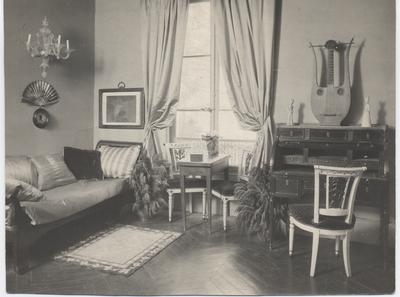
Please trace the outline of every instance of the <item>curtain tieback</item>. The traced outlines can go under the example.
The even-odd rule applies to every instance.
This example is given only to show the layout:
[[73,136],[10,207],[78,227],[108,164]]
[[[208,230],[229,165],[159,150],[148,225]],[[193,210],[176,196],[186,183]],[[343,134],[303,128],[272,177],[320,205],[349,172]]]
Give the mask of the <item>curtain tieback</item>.
[[152,136],[152,132],[156,130],[151,124],[146,124],[144,128],[144,149],[148,149],[148,147],[147,147]]
[[273,136],[272,125],[272,121],[271,116],[268,116],[266,120],[264,122],[259,131],[259,133],[262,133],[266,139],[268,137],[268,133],[272,141],[273,141],[274,137]]

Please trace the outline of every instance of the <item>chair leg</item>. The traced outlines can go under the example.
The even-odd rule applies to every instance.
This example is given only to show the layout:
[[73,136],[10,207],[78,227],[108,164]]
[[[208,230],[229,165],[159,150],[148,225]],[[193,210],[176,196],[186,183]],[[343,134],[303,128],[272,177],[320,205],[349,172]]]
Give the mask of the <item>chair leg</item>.
[[227,207],[228,201],[224,199],[223,200],[223,225],[224,231],[226,231],[227,223]]
[[310,273],[310,277],[314,277],[315,273],[316,264],[317,260],[318,251],[319,241],[319,231],[318,233],[317,231],[313,233],[313,237],[312,252],[311,264]]
[[294,233],[294,225],[291,220],[289,224],[289,254],[291,257],[293,253],[293,249]]
[[343,258],[344,262],[345,270],[347,277],[351,277],[351,273],[350,256],[350,234],[348,233],[346,233],[346,235],[343,239]]
[[173,221],[172,220],[172,216],[173,204],[173,194],[172,192],[168,192],[168,206],[169,218],[169,222]]
[[193,213],[193,200],[192,202],[193,197],[192,193],[188,193],[189,195],[189,212],[192,213]]
[[337,256],[339,255],[340,243],[340,237],[338,236],[336,236],[335,241],[335,255]]
[[202,206],[203,220],[206,219],[206,190],[203,190],[202,195]]

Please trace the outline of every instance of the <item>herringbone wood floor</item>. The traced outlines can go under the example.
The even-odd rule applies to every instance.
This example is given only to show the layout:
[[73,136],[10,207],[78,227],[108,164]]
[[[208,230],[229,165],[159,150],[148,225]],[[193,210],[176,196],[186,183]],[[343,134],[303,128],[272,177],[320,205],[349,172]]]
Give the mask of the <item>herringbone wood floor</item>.
[[[212,235],[208,234],[208,224],[202,220],[199,214],[188,215],[188,231],[173,243],[129,277],[113,275],[79,266],[80,265],[51,260],[53,254],[107,226],[101,217],[91,218],[66,227],[46,237],[33,251],[35,268],[22,275],[16,275],[12,268],[12,259],[7,255],[6,282],[8,293],[82,294],[111,295],[269,295],[282,294],[286,295],[299,294],[378,294],[393,292],[395,279],[394,263],[390,265],[388,271],[383,271],[380,260],[378,248],[362,244],[352,243],[351,254],[353,277],[348,280],[345,275],[342,258],[334,256],[334,242],[329,240],[321,240],[317,266],[317,277],[310,279],[309,272],[311,245],[311,237],[299,236],[295,238],[295,255],[289,258],[287,251],[287,243],[283,242],[271,252],[267,252],[266,245],[253,236],[245,236],[235,229],[233,216],[229,218],[230,228],[226,233],[222,231],[222,221],[220,217],[214,217],[214,231]],[[154,228],[181,231],[181,221],[176,213],[176,222],[167,223],[167,213],[162,213],[146,223],[130,220],[126,223]]]

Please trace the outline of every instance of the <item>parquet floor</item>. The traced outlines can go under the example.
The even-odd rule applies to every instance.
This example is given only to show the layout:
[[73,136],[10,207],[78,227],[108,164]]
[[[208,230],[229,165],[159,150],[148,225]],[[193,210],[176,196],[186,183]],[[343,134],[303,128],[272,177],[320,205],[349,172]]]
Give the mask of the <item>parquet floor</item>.
[[[207,223],[201,219],[201,215],[193,214],[188,217],[188,231],[145,265],[129,277],[114,275],[86,268],[75,264],[52,260],[52,255],[95,232],[107,227],[110,222],[104,224],[101,217],[87,219],[49,235],[34,250],[34,269],[22,275],[17,275],[13,272],[11,256],[7,255],[6,279],[7,292],[14,293],[121,295],[269,295],[350,294],[381,294],[393,292],[395,280],[394,255],[388,269],[383,271],[377,247],[352,242],[351,253],[353,277],[348,280],[345,275],[342,258],[334,256],[334,242],[326,239],[321,240],[315,279],[309,277],[309,271],[311,248],[311,237],[299,236],[295,237],[295,253],[293,257],[288,256],[286,242],[282,242],[272,252],[268,252],[265,245],[255,237],[242,234],[234,228],[234,217],[229,217],[230,229],[223,233],[221,217],[214,217],[214,232],[210,237]],[[125,223],[153,228],[181,231],[181,221],[176,213],[176,222],[167,223],[167,213],[162,213],[155,218],[145,223],[131,220]]]

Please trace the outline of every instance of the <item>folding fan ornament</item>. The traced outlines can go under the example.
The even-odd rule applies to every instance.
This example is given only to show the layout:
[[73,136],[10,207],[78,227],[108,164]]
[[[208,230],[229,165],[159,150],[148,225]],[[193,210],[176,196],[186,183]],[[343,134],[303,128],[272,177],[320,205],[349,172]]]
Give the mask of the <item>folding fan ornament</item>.
[[49,114],[44,108],[44,107],[57,103],[59,99],[59,96],[57,92],[51,84],[45,81],[41,80],[37,80],[30,83],[25,89],[22,96],[22,102],[35,106],[41,107],[35,111],[33,117],[33,122],[37,128],[43,128],[48,125],[49,119]]

